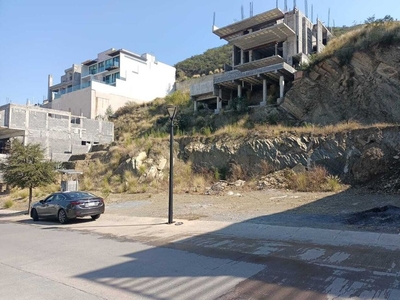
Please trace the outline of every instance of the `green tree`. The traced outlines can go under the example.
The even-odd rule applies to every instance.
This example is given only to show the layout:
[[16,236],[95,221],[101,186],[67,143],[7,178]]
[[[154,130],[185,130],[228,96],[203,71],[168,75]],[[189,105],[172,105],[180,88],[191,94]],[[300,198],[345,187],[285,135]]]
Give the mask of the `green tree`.
[[40,144],[29,144],[25,146],[21,141],[15,139],[11,145],[10,153],[7,157],[4,162],[0,164],[0,169],[3,173],[3,178],[6,183],[12,187],[18,187],[22,189],[29,188],[29,193],[28,214],[31,206],[33,188],[46,185],[54,182],[56,178],[55,167],[56,169],[56,163],[49,161],[44,158],[44,149],[41,148]]
[[111,105],[109,105],[106,110],[105,112],[105,116],[106,120],[109,120],[110,118],[114,113],[113,109],[112,109]]

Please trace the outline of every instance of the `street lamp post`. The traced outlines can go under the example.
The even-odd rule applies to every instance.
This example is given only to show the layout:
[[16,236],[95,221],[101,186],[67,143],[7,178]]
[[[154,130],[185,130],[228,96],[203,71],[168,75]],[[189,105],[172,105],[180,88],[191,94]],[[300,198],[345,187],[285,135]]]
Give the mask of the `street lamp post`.
[[177,112],[177,107],[171,105],[167,107],[168,115],[169,113],[169,118],[171,122],[170,127],[170,164],[169,185],[169,201],[168,220],[168,224],[172,224],[173,222],[173,126],[174,126],[173,122]]

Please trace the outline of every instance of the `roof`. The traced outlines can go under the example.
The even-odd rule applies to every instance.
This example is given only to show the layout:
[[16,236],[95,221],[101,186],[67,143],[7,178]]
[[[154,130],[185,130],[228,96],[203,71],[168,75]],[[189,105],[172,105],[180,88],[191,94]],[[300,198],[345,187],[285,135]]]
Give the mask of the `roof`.
[[125,49],[119,49],[117,50],[116,50],[112,52],[108,53],[108,55],[113,57],[114,56],[119,55],[121,53],[127,54],[131,56],[135,57],[144,61],[146,61],[146,59],[142,56]]
[[213,33],[217,35],[222,38],[229,40],[228,36],[233,34],[239,32],[246,30],[255,26],[256,25],[284,18],[284,13],[280,9],[276,8],[256,15],[255,16],[239,21],[227,26],[217,29],[213,30]]
[[97,62],[97,59],[91,59],[87,60],[81,63],[84,65],[87,65],[88,66],[93,64]]

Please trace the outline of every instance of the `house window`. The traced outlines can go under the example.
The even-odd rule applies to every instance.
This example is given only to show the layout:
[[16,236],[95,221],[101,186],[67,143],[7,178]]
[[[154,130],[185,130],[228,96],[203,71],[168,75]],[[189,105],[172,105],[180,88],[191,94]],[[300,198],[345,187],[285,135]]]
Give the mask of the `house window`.
[[80,118],[72,117],[71,119],[71,123],[74,124],[80,124],[81,122],[80,123]]
[[111,76],[109,75],[103,77],[103,82],[105,82],[107,84],[111,83]]
[[119,67],[120,57],[118,56],[116,57],[114,57],[113,60],[113,66],[118,67]]
[[118,72],[116,73],[112,73],[114,74],[108,75],[103,77],[103,82],[105,82],[107,84],[112,84],[116,82],[117,81],[115,80],[120,78],[120,73]]
[[113,65],[113,59],[109,59],[105,61],[105,67],[106,69],[112,67]]
[[101,61],[98,65],[98,70],[99,72],[103,72],[105,70],[105,66],[104,61],[102,63]]
[[89,74],[96,74],[97,72],[97,64],[90,66],[89,69]]
[[111,83],[115,83],[117,78],[118,79],[120,78],[120,74],[118,71],[117,73],[111,74]]

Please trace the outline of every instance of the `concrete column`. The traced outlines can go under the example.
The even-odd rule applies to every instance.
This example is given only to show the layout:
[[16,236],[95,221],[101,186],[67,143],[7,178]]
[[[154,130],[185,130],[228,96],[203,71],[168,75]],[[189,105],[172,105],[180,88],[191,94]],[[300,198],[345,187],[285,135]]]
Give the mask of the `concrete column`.
[[49,74],[48,77],[48,99],[46,100],[51,101],[53,100],[53,94],[50,88],[53,84],[53,78],[51,74]]
[[235,46],[232,46],[232,64],[231,64],[234,69],[235,66]]
[[278,54],[278,43],[275,43],[275,56],[279,55]]
[[[249,50],[249,62],[252,62],[253,60],[253,50]],[[248,32],[249,30],[249,34],[253,32],[253,29],[249,29]]]
[[194,112],[197,112],[198,108],[197,107],[197,101],[193,99],[194,107]]
[[244,50],[241,49],[241,53],[240,51],[241,55],[241,64],[245,63],[244,62]]
[[282,76],[280,76],[279,85],[280,83],[280,98],[283,98],[284,96],[284,92],[285,84],[284,77]]
[[263,79],[263,101],[259,104],[262,106],[266,106],[267,102],[267,80],[265,79]]
[[238,98],[242,97],[242,86],[240,83],[238,86]]
[[219,92],[219,96],[217,98],[217,107],[215,111],[215,114],[217,114],[221,112],[222,108],[222,90],[220,87]]

